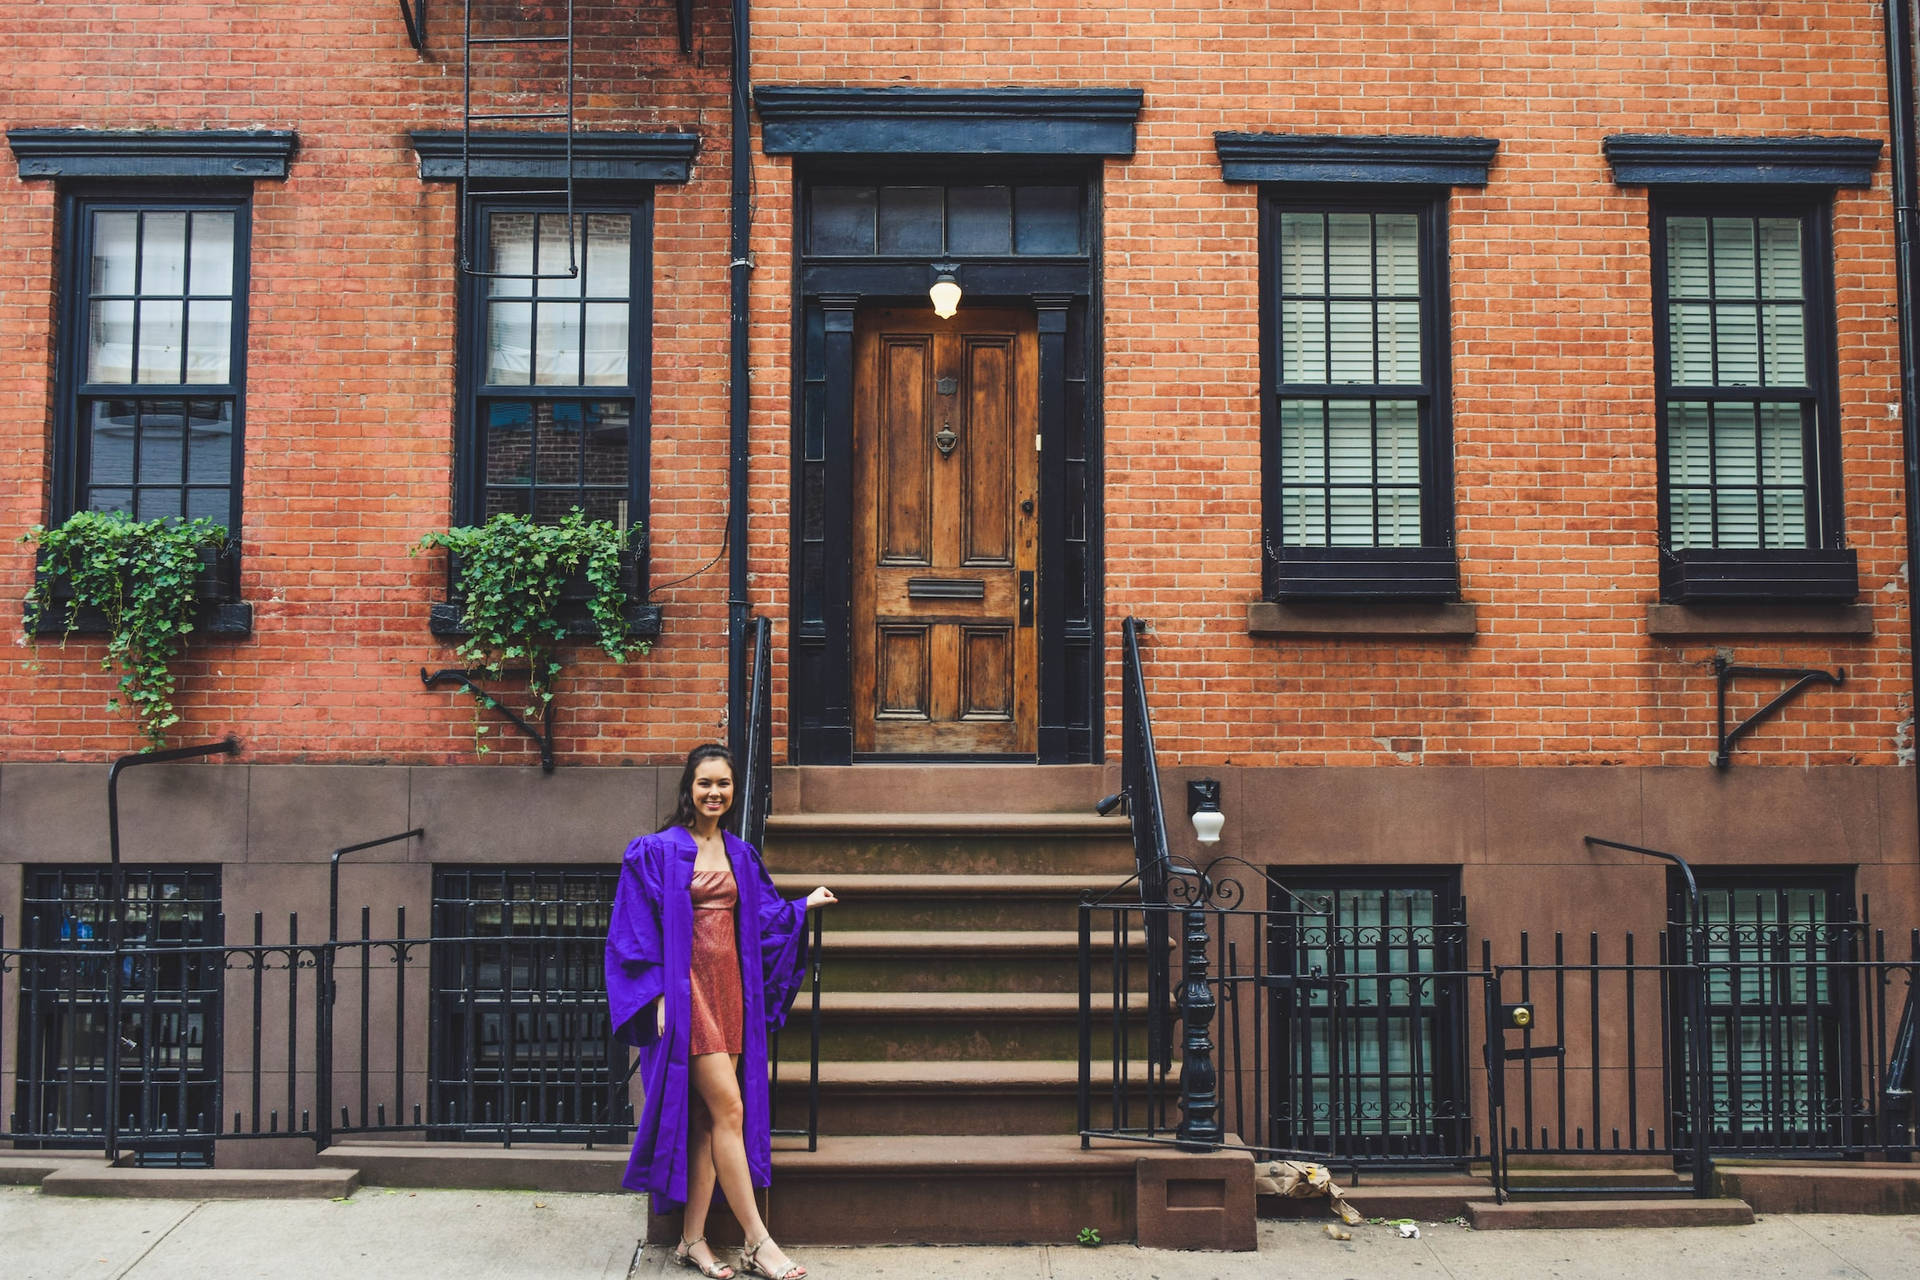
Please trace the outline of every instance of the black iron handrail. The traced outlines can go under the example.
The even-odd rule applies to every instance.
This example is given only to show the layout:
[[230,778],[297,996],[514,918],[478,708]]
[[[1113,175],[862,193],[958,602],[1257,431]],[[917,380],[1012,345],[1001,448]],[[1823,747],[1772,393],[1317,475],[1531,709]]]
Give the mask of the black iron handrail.
[[741,772],[739,802],[741,838],[762,852],[771,801],[771,625],[764,616],[750,619],[744,681],[748,690],[744,722],[735,728],[735,741],[730,745]]

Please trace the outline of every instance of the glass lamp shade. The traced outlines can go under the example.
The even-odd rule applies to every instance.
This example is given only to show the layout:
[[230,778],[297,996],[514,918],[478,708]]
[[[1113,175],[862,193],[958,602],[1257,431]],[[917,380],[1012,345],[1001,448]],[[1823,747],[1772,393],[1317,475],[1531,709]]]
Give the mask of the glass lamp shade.
[[1194,828],[1197,842],[1203,845],[1210,845],[1218,843],[1224,824],[1224,814],[1217,808],[1201,808],[1191,814],[1191,821]]
[[951,274],[942,273],[930,288],[929,294],[936,316],[942,319],[949,319],[955,315],[962,296],[962,289]]

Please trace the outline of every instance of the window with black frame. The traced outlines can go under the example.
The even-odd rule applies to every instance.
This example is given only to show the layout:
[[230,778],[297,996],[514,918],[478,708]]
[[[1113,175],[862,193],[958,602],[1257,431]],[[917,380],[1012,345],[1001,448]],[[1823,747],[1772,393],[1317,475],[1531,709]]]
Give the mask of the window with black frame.
[[628,1054],[614,1039],[605,1000],[604,949],[619,868],[502,868],[438,868],[435,873],[429,1051],[429,1114],[432,1137],[455,1140],[497,1140],[508,1132],[574,1141],[609,1136],[633,1123],[624,1087]]
[[1269,393],[1265,414],[1265,531],[1272,597],[1455,597],[1459,590],[1452,548],[1444,204],[1439,196],[1392,200],[1296,201],[1269,194],[1263,248]]
[[1657,201],[1653,215],[1663,543],[1662,592],[1670,600],[1746,597],[1851,599],[1858,590],[1853,561],[1842,540],[1830,244],[1823,201],[1671,197]]
[[[120,1122],[121,1140],[141,1165],[205,1165],[211,1162],[220,1113],[222,1005],[227,976],[221,934],[220,876],[217,868],[129,866],[124,874],[123,940],[120,1010],[110,1011],[109,960],[99,954],[110,946],[111,871],[100,867],[31,867],[25,873],[23,944],[34,954],[20,959],[17,990],[19,1046],[12,1127],[25,1145],[99,1147],[110,1099]],[[108,1080],[107,1039],[117,1033],[121,1045],[117,1080]]]
[[468,428],[464,433],[459,517],[475,523],[505,511],[552,523],[575,507],[622,530],[643,523],[646,515],[649,207],[645,202],[577,205],[570,220],[564,208],[506,200],[483,202],[475,212],[482,272],[468,277],[467,394]]
[[249,202],[244,196],[150,197],[83,195],[69,199],[70,251],[64,297],[65,337],[61,347],[61,435],[54,519],[81,510],[124,511],[139,519],[205,517],[239,533],[244,402]]
[[1467,1155],[1469,1138],[1464,1049],[1467,994],[1459,976],[1465,946],[1463,907],[1451,877],[1405,874],[1326,878],[1303,876],[1269,884],[1269,969],[1272,974],[1273,1146],[1379,1163],[1451,1165]]
[[[1700,895],[1707,1032],[1705,1062],[1711,1141],[1715,1147],[1770,1153],[1845,1143],[1850,1133],[1873,1112],[1873,1101],[1862,1097],[1852,974],[1840,961],[1865,958],[1860,925],[1853,920],[1845,875],[1776,873],[1706,873],[1701,874]],[[1680,955],[1691,957],[1693,932],[1687,925],[1688,901],[1677,881],[1671,888],[1673,946]],[[1679,991],[1672,1004],[1677,1050],[1684,1055],[1692,1041],[1686,1034],[1691,991]]]

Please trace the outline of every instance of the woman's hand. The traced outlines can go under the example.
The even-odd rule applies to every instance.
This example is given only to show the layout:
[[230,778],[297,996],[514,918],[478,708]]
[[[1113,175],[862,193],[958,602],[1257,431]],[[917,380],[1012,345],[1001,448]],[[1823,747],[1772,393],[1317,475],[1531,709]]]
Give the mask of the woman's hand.
[[656,1000],[656,1035],[663,1037],[665,1028],[665,1008],[664,995]]
[[837,903],[838,899],[832,891],[825,887],[821,886],[812,891],[808,896],[805,902],[805,909],[810,910],[823,906]]

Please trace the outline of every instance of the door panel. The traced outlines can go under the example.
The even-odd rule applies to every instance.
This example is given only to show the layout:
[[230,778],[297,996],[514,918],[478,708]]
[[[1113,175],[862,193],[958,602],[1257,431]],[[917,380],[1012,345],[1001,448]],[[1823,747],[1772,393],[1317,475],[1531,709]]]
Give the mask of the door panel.
[[1022,619],[1019,579],[1037,568],[1037,339],[1031,314],[977,309],[940,322],[927,310],[865,311],[856,319],[852,621],[855,751],[887,753],[1026,754],[1036,750],[1037,648],[1031,614]]

